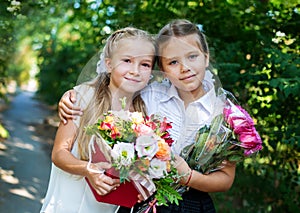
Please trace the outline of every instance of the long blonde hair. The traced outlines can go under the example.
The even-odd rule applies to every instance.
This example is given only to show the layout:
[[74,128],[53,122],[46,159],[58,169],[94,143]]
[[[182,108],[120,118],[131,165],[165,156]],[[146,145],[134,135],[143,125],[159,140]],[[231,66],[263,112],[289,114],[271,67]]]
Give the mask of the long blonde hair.
[[[94,81],[88,83],[89,86],[93,87],[95,91],[91,100],[88,104],[82,117],[81,116],[80,124],[78,130],[78,150],[80,159],[84,160],[88,160],[88,146],[91,136],[87,135],[84,130],[86,126],[96,123],[97,121],[103,114],[111,109],[111,99],[112,101],[111,93],[108,86],[110,82],[110,74],[107,72],[101,72],[98,76]],[[144,39],[150,42],[155,46],[155,40],[146,32],[142,30],[131,27],[127,27],[116,31],[108,38],[105,46],[103,50],[104,58],[111,58],[114,53],[115,47],[119,41],[125,38],[130,38],[137,39],[135,38]],[[139,93],[133,98],[133,107],[135,111],[141,112],[146,116],[146,107]]]

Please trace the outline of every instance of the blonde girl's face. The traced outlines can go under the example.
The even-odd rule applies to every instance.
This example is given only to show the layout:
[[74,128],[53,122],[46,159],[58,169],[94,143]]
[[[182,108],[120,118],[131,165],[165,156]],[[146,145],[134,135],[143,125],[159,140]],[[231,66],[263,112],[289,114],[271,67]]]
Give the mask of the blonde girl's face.
[[111,77],[109,87],[112,93],[117,92],[122,93],[125,95],[132,95],[136,92],[144,88],[147,84],[150,78],[151,73],[154,60],[154,56],[155,52],[154,45],[150,42],[144,39],[138,39],[126,38],[119,41],[117,47],[114,48],[112,57],[106,60],[106,65],[108,70],[111,74]]
[[166,76],[178,90],[179,94],[187,93],[196,94],[202,91],[202,82],[204,78],[206,68],[209,62],[209,56],[204,54],[200,49],[197,34],[191,34],[191,35],[180,37],[173,37],[165,43],[159,46],[162,70]]

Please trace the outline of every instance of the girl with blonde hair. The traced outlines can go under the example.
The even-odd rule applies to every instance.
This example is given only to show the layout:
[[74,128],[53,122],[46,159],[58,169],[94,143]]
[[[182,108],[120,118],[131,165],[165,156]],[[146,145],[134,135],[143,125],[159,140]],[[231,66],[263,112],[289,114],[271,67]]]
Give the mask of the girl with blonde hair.
[[[88,145],[91,138],[84,132],[85,126],[95,123],[99,117],[109,110],[118,110],[122,108],[120,100],[126,96],[126,106],[125,110],[145,112],[145,108],[144,103],[138,92],[145,87],[149,80],[154,62],[155,48],[154,41],[150,35],[144,31],[130,27],[114,31],[108,39],[103,51],[103,55],[98,68],[99,74],[97,78],[90,82],[84,83],[74,88],[76,92],[77,98],[75,105],[85,110],[85,112],[81,119],[73,120],[70,119],[66,125],[61,122],[57,131],[52,152],[52,167],[48,189],[41,211],[48,213],[83,213],[104,212],[108,213],[113,212],[117,209],[117,206],[109,204],[98,202],[95,198],[85,179],[86,177],[98,194],[105,195],[119,186],[120,181],[112,178],[103,174],[95,173],[91,170],[87,168],[89,158]],[[112,166],[107,163],[93,164],[92,162],[91,168],[95,170],[103,170],[108,169]]]

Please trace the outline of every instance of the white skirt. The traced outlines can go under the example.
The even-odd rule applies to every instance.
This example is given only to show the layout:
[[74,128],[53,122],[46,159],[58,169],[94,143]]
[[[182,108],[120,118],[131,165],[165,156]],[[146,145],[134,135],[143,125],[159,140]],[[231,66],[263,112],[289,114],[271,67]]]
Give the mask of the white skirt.
[[40,212],[43,213],[99,213],[103,212],[108,213],[112,213],[116,211],[117,207],[116,205],[109,204],[98,202],[95,198],[92,192],[85,179],[81,177],[68,173],[60,169],[53,164],[52,166],[48,189],[43,205]]

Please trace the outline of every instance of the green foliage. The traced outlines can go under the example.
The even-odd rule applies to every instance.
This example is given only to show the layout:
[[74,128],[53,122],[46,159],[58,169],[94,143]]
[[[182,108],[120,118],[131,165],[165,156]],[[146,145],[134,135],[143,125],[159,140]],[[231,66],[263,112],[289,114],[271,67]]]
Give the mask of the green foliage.
[[7,72],[8,63],[13,53],[15,46],[13,34],[13,31],[15,23],[12,21],[16,20],[16,11],[18,11],[18,7],[12,7],[8,1],[6,1],[1,3],[0,12],[0,99],[5,99],[6,95],[6,91],[7,79],[6,79],[9,73]]
[[[244,213],[261,212],[296,212],[297,208],[299,208],[299,174],[297,178],[296,172],[297,174],[296,167],[293,176],[294,176],[294,180],[290,181],[286,181],[285,178],[288,178],[284,175],[284,168],[280,169],[275,165],[272,166],[268,165],[262,165],[257,162],[250,162],[252,163],[251,167],[242,168],[242,165],[238,166],[234,184],[230,191],[223,193],[219,193],[213,194],[213,199],[218,203],[217,208],[217,212],[233,213],[246,212]],[[295,179],[298,179],[298,186],[295,187]],[[282,175],[286,177],[279,177]]]
[[225,89],[234,93],[238,99],[257,122],[256,128],[260,133],[264,142],[264,148],[256,159],[239,165],[234,186],[228,193],[219,193],[215,196],[216,204],[220,212],[295,212],[300,205],[299,200],[300,171],[299,166],[300,113],[299,98],[299,25],[300,21],[299,0],[284,1],[280,0],[181,0],[177,1],[167,0],[126,0],[122,1],[110,0],[100,0],[53,1],[45,1],[22,2],[21,6],[10,13],[5,9],[10,6],[10,1],[3,1],[0,8],[1,19],[0,24],[0,88],[6,82],[8,73],[8,62],[12,57],[16,39],[14,34],[18,34],[18,40],[25,38],[31,38],[32,48],[38,55],[38,63],[40,71],[38,78],[40,83],[39,94],[50,103],[56,103],[64,91],[72,87],[76,82],[81,71],[85,64],[102,46],[104,40],[111,31],[130,25],[147,30],[154,34],[171,19],[178,18],[185,18],[202,25],[210,45],[211,59]]
[[[155,185],[157,189],[157,191],[155,195],[156,200],[160,202],[158,203],[161,205],[168,205],[168,200],[172,205],[173,203],[178,205],[180,200],[182,200],[182,198],[178,192],[172,187],[174,183],[174,179],[173,179],[170,174],[169,177],[163,178],[165,179],[154,180]],[[177,172],[176,171],[172,171],[174,177],[175,177]]]
[[[8,70],[9,62],[13,54],[13,52],[16,46],[14,37],[13,32],[15,24],[15,20],[17,19],[17,15],[20,8],[19,5],[14,5],[9,1],[5,1],[0,3],[0,101],[2,100],[7,101],[7,82],[8,84],[7,78],[9,74]],[[8,131],[2,126],[0,120],[0,137],[7,138],[9,135]]]

